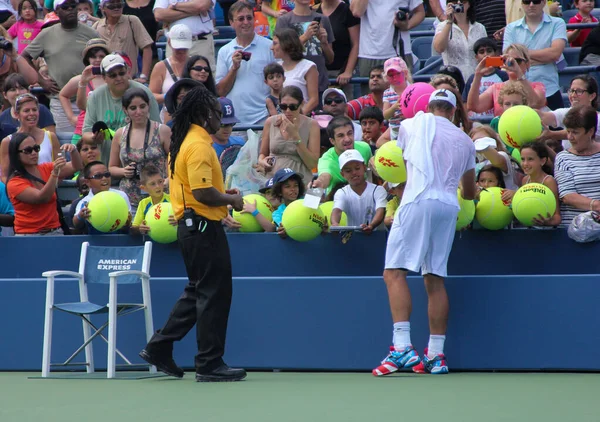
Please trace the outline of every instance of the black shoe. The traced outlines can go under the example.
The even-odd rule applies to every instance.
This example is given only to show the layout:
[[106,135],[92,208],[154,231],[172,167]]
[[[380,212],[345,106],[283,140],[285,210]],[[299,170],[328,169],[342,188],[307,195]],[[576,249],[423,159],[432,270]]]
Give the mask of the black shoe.
[[225,382],[240,381],[247,377],[246,371],[243,369],[236,369],[228,367],[226,364],[222,364],[222,365],[209,372],[203,373],[196,373],[196,382]]
[[172,357],[160,356],[149,353],[145,348],[138,354],[141,358],[150,364],[155,366],[160,371],[168,375],[178,378],[183,378],[184,372],[175,362]]

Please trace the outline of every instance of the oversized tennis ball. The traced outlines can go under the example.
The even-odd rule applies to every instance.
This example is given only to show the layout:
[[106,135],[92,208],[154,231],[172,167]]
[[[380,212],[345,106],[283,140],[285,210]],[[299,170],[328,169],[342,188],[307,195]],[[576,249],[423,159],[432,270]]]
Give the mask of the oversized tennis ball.
[[321,209],[314,209],[305,207],[302,199],[293,202],[287,206],[283,214],[282,223],[288,236],[293,239],[300,242],[304,242],[312,240],[320,235],[325,224],[325,217]]
[[376,171],[383,180],[392,183],[403,183],[407,181],[406,169],[402,153],[402,149],[398,147],[395,141],[388,141],[377,150],[374,161]]
[[434,87],[427,83],[417,82],[407,87],[403,92],[400,99],[400,106],[404,118],[412,118],[420,111],[426,111],[429,101],[430,95],[435,91]]
[[542,126],[541,119],[537,112],[528,106],[521,105],[508,108],[500,117],[498,129],[501,138],[505,144],[514,148],[519,148],[526,143],[532,141],[542,134]]
[[522,159],[521,157],[520,150],[515,148],[516,149],[513,149],[511,153],[511,157],[517,161],[520,165],[522,163]]
[[110,191],[96,193],[87,206],[91,213],[89,220],[90,224],[97,230],[104,233],[108,233],[116,231],[123,227],[127,221],[129,216],[129,211],[126,200],[118,193]]
[[498,187],[493,187],[480,191],[480,199],[476,207],[476,211],[475,216],[478,222],[485,228],[491,230],[500,230],[507,226],[513,219],[513,212],[509,207],[509,203],[503,202],[501,198],[502,193],[505,189]]
[[170,224],[168,220],[169,216],[173,215],[172,203],[164,202],[153,205],[146,214],[145,219],[146,223],[150,228],[149,236],[156,242],[165,244],[167,243],[171,243],[177,240],[177,227]]
[[[319,207],[327,219],[328,224],[331,224],[331,215],[333,210],[334,202],[335,201],[330,201],[320,204]],[[347,226],[347,216],[345,212],[342,212],[339,224],[341,226]]]
[[515,216],[523,225],[528,226],[534,225],[533,219],[538,217],[538,213],[545,217],[554,215],[556,208],[556,198],[552,190],[543,184],[535,183],[529,183],[518,189],[512,200],[512,209]]
[[[261,232],[265,230],[260,225],[256,218],[249,213],[242,213],[234,210],[233,214],[233,218],[241,224],[240,232]],[[272,213],[274,210],[269,201],[261,195],[257,194],[250,194],[243,197],[244,203],[253,203],[256,201],[257,205],[257,209],[261,215],[263,215],[268,221],[272,221]]]
[[461,230],[470,224],[473,220],[475,216],[476,209],[475,204],[473,200],[469,200],[463,199],[460,189],[457,192],[460,209],[457,216],[456,231]]

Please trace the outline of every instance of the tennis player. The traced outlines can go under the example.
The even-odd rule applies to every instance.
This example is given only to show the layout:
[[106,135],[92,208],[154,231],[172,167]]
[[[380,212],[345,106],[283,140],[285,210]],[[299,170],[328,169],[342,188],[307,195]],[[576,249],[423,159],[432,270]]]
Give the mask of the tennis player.
[[[402,368],[412,368],[416,372],[439,374],[448,373],[448,367],[444,353],[444,345],[449,306],[443,279],[447,276],[447,264],[454,237],[458,210],[457,188],[462,181],[462,197],[473,200],[475,192],[475,148],[469,137],[451,122],[456,109],[456,98],[452,92],[445,90],[437,90],[430,96],[427,113],[419,113],[414,118],[403,121],[399,132],[398,145],[402,148],[407,170],[407,182],[399,210],[394,219],[388,240],[385,261],[384,280],[387,286],[393,322],[393,344],[388,355],[379,366],[372,371],[375,376],[388,375]],[[411,343],[410,331],[411,297],[407,282],[407,271],[418,272],[422,272],[429,301],[428,309],[430,330],[429,344],[422,361]]]

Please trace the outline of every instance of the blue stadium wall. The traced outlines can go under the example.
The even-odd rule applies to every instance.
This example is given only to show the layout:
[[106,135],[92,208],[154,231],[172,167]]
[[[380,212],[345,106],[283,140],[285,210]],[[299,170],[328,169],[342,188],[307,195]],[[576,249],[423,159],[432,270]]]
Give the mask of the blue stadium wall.
[[[356,235],[345,245],[335,236],[324,236],[312,242],[301,244],[269,234],[229,234],[234,272],[234,296],[229,326],[226,359],[230,365],[259,369],[370,370],[383,358],[391,341],[391,320],[385,287],[381,275],[384,261],[385,233],[377,233],[371,236]],[[560,230],[515,230],[495,232],[465,232],[457,235],[450,260],[448,286],[451,309],[446,349],[451,369],[520,370],[600,370],[600,361],[589,357],[591,352],[599,349],[598,317],[600,244],[575,244]],[[45,292],[45,282],[40,279],[42,271],[53,269],[77,270],[81,241],[109,245],[141,244],[141,239],[124,236],[0,238],[0,309],[3,325],[0,341],[0,370],[39,370],[41,366]],[[176,245],[155,245],[151,267],[154,323],[157,329],[164,322],[185,284],[185,270]],[[80,343],[82,325],[74,316],[58,313],[55,317],[52,362],[64,361]],[[137,353],[145,345],[142,313],[120,318],[118,329],[118,348],[138,363]],[[428,337],[425,294],[421,277],[415,276],[409,280],[413,299],[412,336],[414,345],[421,351],[426,345]],[[175,359],[182,367],[192,367],[195,350],[195,333],[193,329],[186,339],[175,346]],[[76,282],[57,282],[56,301],[73,301],[78,299]],[[120,286],[119,299],[125,302],[140,299],[138,286]],[[97,367],[105,367],[106,347],[101,340],[94,342]],[[106,285],[90,288],[90,298],[101,304],[107,300]]]

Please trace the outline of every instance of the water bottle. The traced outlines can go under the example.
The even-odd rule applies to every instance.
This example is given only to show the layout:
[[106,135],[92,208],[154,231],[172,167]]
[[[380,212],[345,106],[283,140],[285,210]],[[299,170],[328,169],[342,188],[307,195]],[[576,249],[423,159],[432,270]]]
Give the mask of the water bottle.
[[307,190],[304,200],[304,205],[309,208],[316,209],[319,207],[324,191],[321,187],[314,187]]

